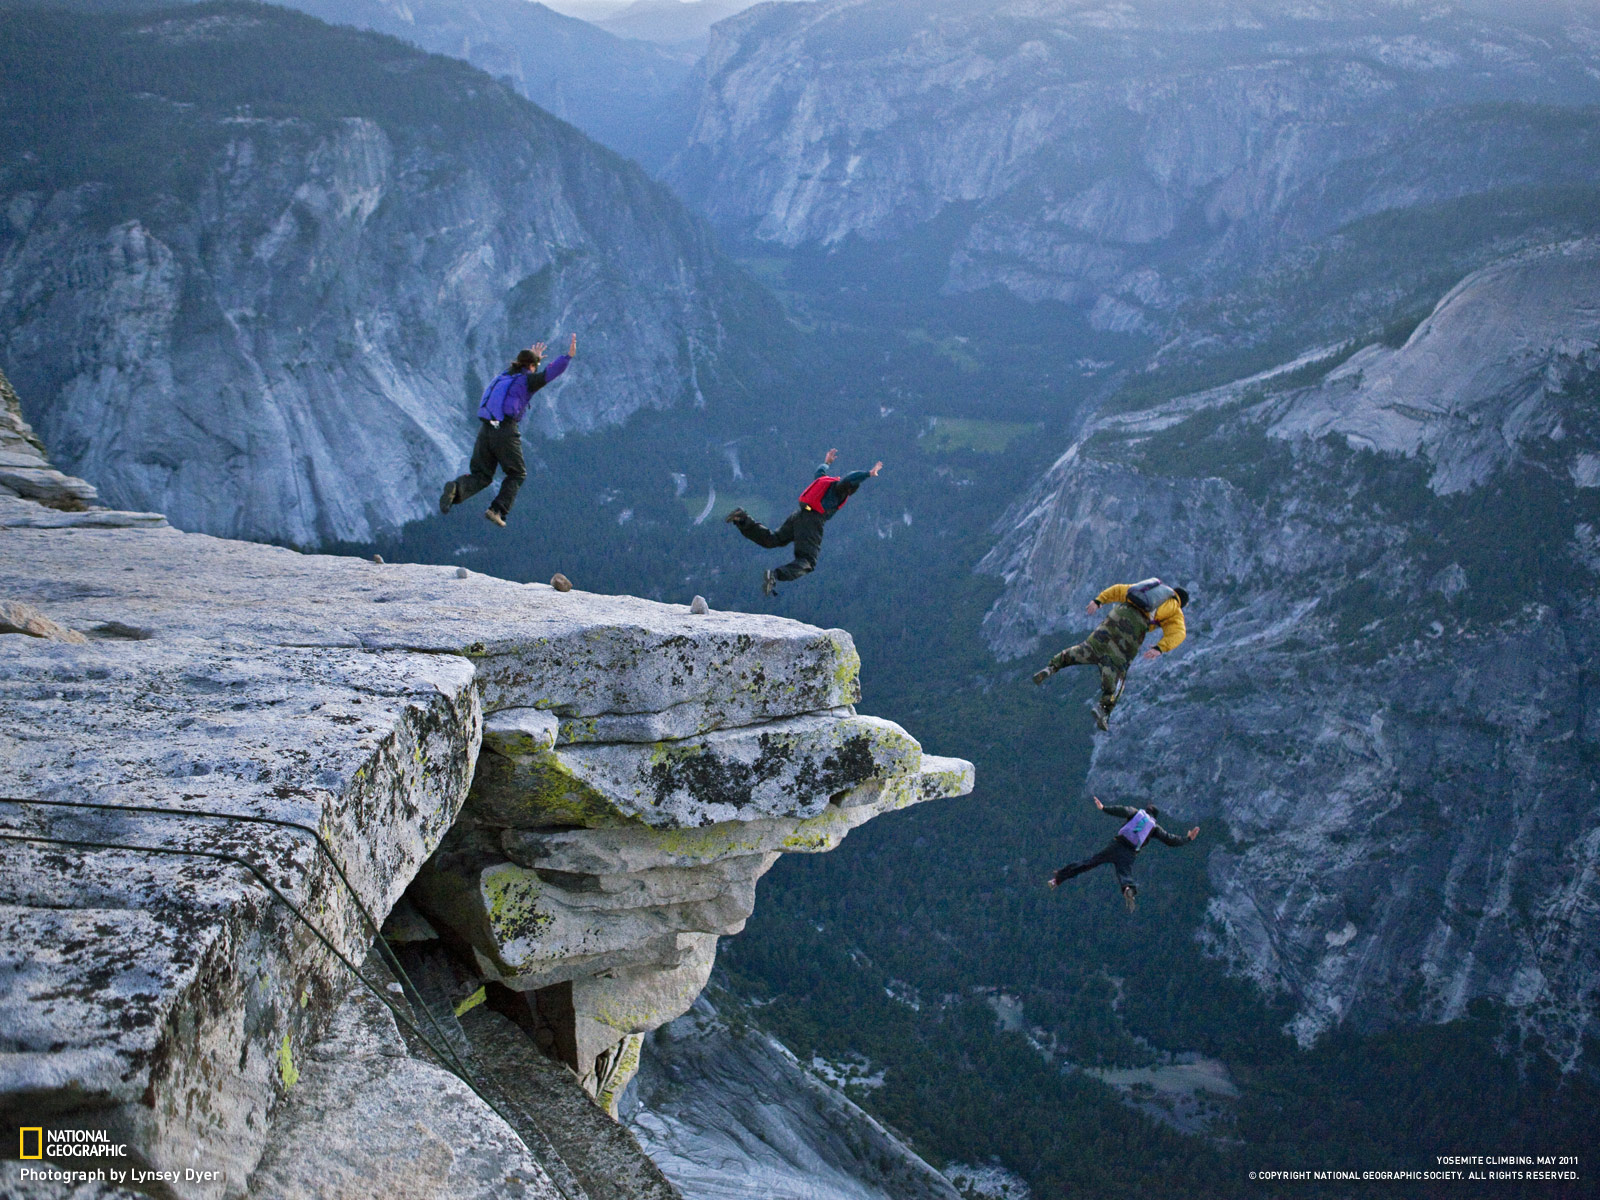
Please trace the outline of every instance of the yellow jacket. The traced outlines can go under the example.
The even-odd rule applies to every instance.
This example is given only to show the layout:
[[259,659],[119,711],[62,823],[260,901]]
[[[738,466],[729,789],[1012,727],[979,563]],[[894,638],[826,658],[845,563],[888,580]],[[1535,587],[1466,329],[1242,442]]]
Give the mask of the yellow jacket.
[[[1153,616],[1154,622],[1161,627],[1164,635],[1155,648],[1162,653],[1169,653],[1186,639],[1186,626],[1181,604],[1174,598],[1166,601],[1159,606]],[[1119,584],[1107,588],[1096,597],[1096,604],[1125,602],[1131,585]]]

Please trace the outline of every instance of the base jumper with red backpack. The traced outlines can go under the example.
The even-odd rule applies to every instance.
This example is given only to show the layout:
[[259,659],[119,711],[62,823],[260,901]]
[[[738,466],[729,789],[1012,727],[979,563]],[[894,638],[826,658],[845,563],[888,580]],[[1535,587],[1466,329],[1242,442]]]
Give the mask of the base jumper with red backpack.
[[777,583],[791,581],[813,570],[820,552],[825,524],[848,500],[866,479],[878,476],[884,464],[879,460],[870,470],[834,475],[829,471],[838,454],[837,449],[830,449],[812,481],[799,496],[797,508],[775,532],[754,519],[741,508],[736,508],[724,519],[736,527],[744,537],[764,548],[775,549],[793,544],[793,561],[763,573],[763,594],[775,595]]

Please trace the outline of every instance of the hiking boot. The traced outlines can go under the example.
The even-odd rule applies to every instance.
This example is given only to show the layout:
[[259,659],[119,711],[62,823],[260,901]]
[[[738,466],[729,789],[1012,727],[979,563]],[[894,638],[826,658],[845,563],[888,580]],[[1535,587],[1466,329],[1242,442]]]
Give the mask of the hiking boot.
[[740,507],[735,507],[725,518],[725,523],[737,524],[747,517],[747,513]]
[[1109,712],[1101,702],[1096,701],[1089,704],[1092,715],[1099,730],[1108,731]]
[[455,480],[450,480],[444,487],[439,504],[441,513],[448,513],[456,502],[457,494]]
[[775,595],[777,590],[775,576],[773,570],[769,569],[763,572],[763,583],[762,587],[763,595],[769,597]]
[[506,521],[504,516],[495,509],[491,508],[486,510],[484,514],[486,519],[497,526],[502,528],[506,528]]
[[1124,886],[1122,890],[1122,894],[1126,910],[1131,913],[1136,910],[1136,889],[1131,886]]

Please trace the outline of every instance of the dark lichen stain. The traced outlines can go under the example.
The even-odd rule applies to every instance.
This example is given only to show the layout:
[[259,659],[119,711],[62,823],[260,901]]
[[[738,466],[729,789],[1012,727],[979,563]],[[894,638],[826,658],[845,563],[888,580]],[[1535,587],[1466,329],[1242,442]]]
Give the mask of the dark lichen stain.
[[740,808],[751,803],[754,790],[762,783],[780,777],[794,764],[794,783],[786,790],[799,797],[833,794],[867,780],[877,774],[870,737],[860,734],[850,737],[819,763],[798,753],[794,739],[764,732],[759,738],[756,760],[749,764],[723,759],[713,752],[669,757],[650,766],[647,776],[657,807],[666,803],[675,793],[686,793],[705,806],[722,804]]

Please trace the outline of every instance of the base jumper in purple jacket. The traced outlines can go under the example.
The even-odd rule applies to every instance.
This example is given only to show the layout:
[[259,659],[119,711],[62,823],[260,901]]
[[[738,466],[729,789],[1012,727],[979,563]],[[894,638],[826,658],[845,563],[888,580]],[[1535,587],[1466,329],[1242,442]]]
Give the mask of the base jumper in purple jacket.
[[503,528],[517,494],[527,476],[518,424],[529,406],[532,395],[564,372],[577,353],[577,337],[574,333],[568,353],[554,358],[547,367],[540,367],[547,346],[542,342],[519,352],[513,362],[484,389],[478,410],[480,426],[467,474],[447,482],[440,500],[440,511],[444,513],[492,483],[497,467],[504,471],[504,480],[484,517]]
[[1152,837],[1168,846],[1179,847],[1198,838],[1198,825],[1181,837],[1164,830],[1156,821],[1160,810],[1154,806],[1139,808],[1116,805],[1103,805],[1097,797],[1093,797],[1095,806],[1109,816],[1126,821],[1105,848],[1093,857],[1061,867],[1047,881],[1052,888],[1069,879],[1107,863],[1113,865],[1126,906],[1130,912],[1135,910],[1137,889],[1132,877],[1132,866],[1141,848]]

